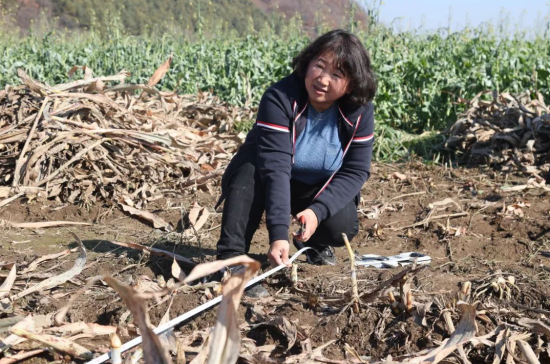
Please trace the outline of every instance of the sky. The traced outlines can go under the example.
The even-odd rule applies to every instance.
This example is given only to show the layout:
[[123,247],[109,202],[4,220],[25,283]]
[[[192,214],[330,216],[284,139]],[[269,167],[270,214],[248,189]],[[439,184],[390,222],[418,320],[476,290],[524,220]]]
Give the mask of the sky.
[[[421,28],[426,31],[436,30],[441,27],[446,28],[449,23],[449,14],[451,18],[451,29],[454,31],[462,29],[467,25],[471,27],[476,27],[483,23],[489,22],[494,25],[504,18],[512,30],[517,29],[526,30],[536,28],[545,27],[550,15],[550,0],[458,0],[382,0],[382,5],[380,9],[380,20],[387,25],[393,24],[394,28],[404,31]],[[395,21],[396,17],[401,19]]]

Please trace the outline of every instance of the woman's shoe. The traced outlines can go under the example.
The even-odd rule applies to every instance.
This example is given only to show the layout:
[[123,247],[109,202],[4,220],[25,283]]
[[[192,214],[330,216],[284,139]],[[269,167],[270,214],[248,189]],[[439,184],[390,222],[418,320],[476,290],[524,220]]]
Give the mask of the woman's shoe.
[[306,241],[306,243],[300,242],[294,239],[293,242],[294,246],[299,250],[305,247],[309,247],[314,248],[305,251],[306,256],[308,264],[319,265],[337,265],[337,259],[334,254],[334,248],[327,246],[324,247],[320,246],[308,245]]
[[254,286],[246,290],[245,289],[244,295],[248,297],[255,298],[261,298],[266,297],[270,295],[267,289],[262,286],[261,284],[258,284]]
[[324,247],[317,247],[320,251],[315,249],[306,251],[307,259],[308,263],[316,265],[337,265],[337,259],[334,253],[334,249],[329,246]]

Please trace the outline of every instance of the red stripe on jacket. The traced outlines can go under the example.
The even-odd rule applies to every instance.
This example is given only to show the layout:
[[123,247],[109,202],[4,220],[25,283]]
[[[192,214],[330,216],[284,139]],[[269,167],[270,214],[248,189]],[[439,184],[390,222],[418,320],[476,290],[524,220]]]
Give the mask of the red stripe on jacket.
[[289,128],[287,127],[282,126],[275,124],[265,122],[257,121],[257,124],[261,126],[266,126],[276,128],[282,131],[289,131]]

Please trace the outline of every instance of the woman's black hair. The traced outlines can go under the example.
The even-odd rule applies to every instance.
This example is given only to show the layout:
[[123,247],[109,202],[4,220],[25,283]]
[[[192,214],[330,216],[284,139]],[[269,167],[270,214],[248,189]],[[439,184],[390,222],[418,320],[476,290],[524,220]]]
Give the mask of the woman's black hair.
[[308,66],[311,61],[320,55],[329,52],[334,54],[336,65],[341,69],[345,76],[349,79],[351,93],[345,96],[352,102],[359,105],[363,105],[372,100],[375,96],[377,85],[376,78],[371,66],[370,56],[359,39],[353,34],[343,30],[339,29],[328,32],[321,36],[311,43],[296,56],[292,62],[292,66],[297,75],[303,79],[305,78]]

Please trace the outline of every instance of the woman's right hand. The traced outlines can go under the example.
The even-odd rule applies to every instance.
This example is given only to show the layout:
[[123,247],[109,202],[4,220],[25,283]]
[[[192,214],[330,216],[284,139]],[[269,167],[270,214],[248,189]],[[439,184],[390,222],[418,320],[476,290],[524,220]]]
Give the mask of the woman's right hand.
[[290,248],[288,240],[275,240],[271,245],[269,250],[267,254],[268,258],[274,268],[284,263],[288,268],[292,265],[289,260],[289,250]]

